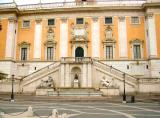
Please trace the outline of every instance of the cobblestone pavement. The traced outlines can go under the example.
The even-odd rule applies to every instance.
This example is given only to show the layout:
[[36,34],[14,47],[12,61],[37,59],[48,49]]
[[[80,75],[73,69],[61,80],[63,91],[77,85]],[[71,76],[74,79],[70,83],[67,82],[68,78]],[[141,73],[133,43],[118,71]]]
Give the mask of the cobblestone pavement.
[[159,102],[147,103],[140,102],[123,104],[122,103],[118,103],[100,102],[50,102],[42,102],[20,101],[14,102],[4,101],[0,101],[0,111],[4,111],[9,114],[17,112],[20,112],[18,113],[25,111],[30,105],[33,107],[33,111],[40,116],[49,116],[50,113],[51,115],[52,109],[57,109],[59,113],[59,114],[66,113],[68,114],[70,118],[160,118],[160,104]]

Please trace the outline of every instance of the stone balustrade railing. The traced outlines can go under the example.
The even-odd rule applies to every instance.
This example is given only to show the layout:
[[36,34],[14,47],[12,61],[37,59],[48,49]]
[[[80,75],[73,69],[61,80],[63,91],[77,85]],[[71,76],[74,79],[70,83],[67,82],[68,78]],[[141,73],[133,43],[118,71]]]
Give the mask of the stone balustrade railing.
[[77,58],[73,57],[62,57],[61,59],[61,63],[86,63],[87,61],[87,63],[92,61],[92,58],[88,57],[75,57]]
[[20,5],[16,5],[16,3],[0,3],[0,9],[9,8],[16,8],[20,11],[32,10],[45,9],[62,8],[67,8],[78,7],[82,7],[99,6],[142,6],[142,4],[146,3],[146,0],[98,0],[95,2],[89,2],[91,1],[85,2],[61,2],[45,3],[34,4]]

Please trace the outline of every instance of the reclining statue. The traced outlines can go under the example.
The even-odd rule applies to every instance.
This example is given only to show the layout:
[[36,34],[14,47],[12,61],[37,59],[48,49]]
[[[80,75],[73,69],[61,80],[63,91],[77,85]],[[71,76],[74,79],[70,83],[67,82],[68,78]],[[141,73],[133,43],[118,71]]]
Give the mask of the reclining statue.
[[49,75],[48,80],[41,80],[41,82],[40,87],[43,88],[51,88],[56,89],[55,84],[55,83],[52,77],[51,78]]

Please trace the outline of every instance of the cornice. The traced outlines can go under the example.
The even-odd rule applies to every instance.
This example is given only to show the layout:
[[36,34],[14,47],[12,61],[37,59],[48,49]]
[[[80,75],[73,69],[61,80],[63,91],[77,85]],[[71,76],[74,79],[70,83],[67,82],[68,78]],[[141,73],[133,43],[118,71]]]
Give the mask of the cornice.
[[127,10],[138,10],[143,11],[143,8],[140,6],[94,6],[90,7],[80,7],[64,8],[57,8],[49,9],[45,9],[31,10],[19,11],[19,14],[25,14],[40,13],[49,13],[47,12],[52,13],[50,12],[54,13],[56,13],[60,12],[58,13],[64,12],[62,13],[66,12],[64,13],[69,12],[85,12],[100,11],[112,11]]
[[145,3],[141,6],[144,8],[151,7],[155,7],[156,9],[156,7],[160,8],[160,2],[155,2],[157,3]]
[[143,11],[143,7],[141,6],[100,6],[96,5],[98,6],[87,6],[79,7],[81,6],[71,7],[64,7],[60,8],[44,9],[37,9],[33,10],[35,9],[29,10],[21,10],[17,8],[19,7],[10,8],[6,8],[0,9],[0,13],[5,13],[3,12],[7,13],[7,12],[11,13],[11,12],[15,13],[19,15],[27,14],[31,14],[46,13],[59,13],[64,12],[62,13],[66,12],[64,13],[69,12],[85,12],[100,11],[113,11],[126,10],[124,11],[129,10],[138,10]]
[[8,8],[6,9],[0,9],[0,13],[4,14],[9,13],[13,13],[18,14],[19,12],[18,8]]
[[160,8],[160,2],[156,2],[158,3],[145,3],[141,5],[133,6],[129,5],[127,6],[123,5],[125,6],[107,6],[103,5],[87,6],[80,6],[66,7],[50,8],[39,8],[27,9],[23,10],[18,8],[20,7],[16,5],[14,7],[10,7],[6,8],[0,7],[0,13],[4,13],[2,14],[9,13],[14,13],[18,15],[32,14],[47,13],[60,13],[64,12],[62,13],[75,12],[85,12],[102,11],[131,11],[133,10],[138,11],[145,11],[145,9],[150,8]]

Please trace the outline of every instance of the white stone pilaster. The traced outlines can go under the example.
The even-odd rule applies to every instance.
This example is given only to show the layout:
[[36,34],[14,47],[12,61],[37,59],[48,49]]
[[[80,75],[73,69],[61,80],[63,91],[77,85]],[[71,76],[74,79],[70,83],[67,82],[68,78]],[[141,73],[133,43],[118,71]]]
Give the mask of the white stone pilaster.
[[8,22],[7,35],[6,45],[5,58],[8,59],[14,59],[15,52],[13,51],[15,51],[15,47],[16,33],[16,22],[15,18],[10,18],[8,20],[10,21]]
[[126,25],[126,21],[125,17],[119,17],[118,27],[118,31],[119,45],[119,54],[120,58],[123,58],[121,59],[129,57],[127,55],[128,50],[126,49],[128,49],[127,46],[127,36]]
[[68,55],[68,22],[66,18],[62,18],[61,20],[60,27],[60,48],[61,46],[60,51],[60,57],[67,57]]
[[35,24],[35,28],[34,41],[34,57],[33,55],[34,59],[36,59],[40,60],[41,58],[41,44],[42,30],[42,26],[41,19],[37,19]]
[[87,77],[88,81],[88,87],[92,87],[92,68],[90,62],[88,65],[88,79]]
[[61,64],[60,77],[61,78],[60,81],[60,87],[65,87],[65,68],[64,64]]
[[70,68],[69,70],[69,64],[66,64],[65,69],[66,74],[65,75],[65,87],[71,87],[70,72],[69,73]]
[[147,23],[148,34],[147,32],[148,36],[148,42],[149,52],[149,56],[150,58],[154,58],[157,57],[157,46],[156,33],[155,22],[155,18],[153,14],[151,13],[147,15],[147,21],[148,25]]
[[17,50],[16,52],[17,48],[17,43],[18,31],[18,22],[16,22],[15,26],[16,24],[15,28],[16,32],[15,30],[15,37],[14,50],[14,59],[16,59],[16,54]]
[[98,17],[94,17],[92,21],[92,39],[91,37],[92,41],[92,57],[95,58],[93,57],[98,57],[99,59],[100,55],[100,25]]
[[87,65],[85,64],[83,64],[83,72],[82,83],[82,87],[87,87]]

